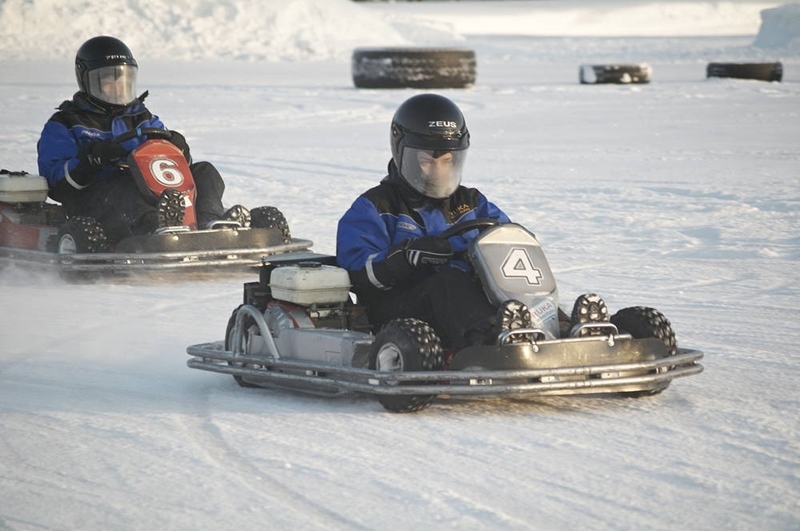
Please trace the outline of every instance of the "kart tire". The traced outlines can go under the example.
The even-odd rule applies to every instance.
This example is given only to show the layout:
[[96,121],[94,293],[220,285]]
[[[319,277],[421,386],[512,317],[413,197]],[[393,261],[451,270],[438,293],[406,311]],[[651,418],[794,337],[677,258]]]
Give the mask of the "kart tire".
[[476,77],[476,58],[474,50],[463,48],[411,48],[395,47],[393,48],[356,48],[352,55],[351,67],[354,85],[358,88],[382,89],[407,88],[441,89],[446,88],[464,88],[474,85]]
[[[653,308],[637,306],[622,309],[612,316],[610,320],[618,329],[622,333],[628,333],[635,339],[657,338],[661,340],[667,348],[670,355],[675,355],[677,351],[677,344],[675,335],[670,322],[662,313]],[[634,397],[651,396],[661,393],[665,388],[648,391],[640,391],[625,393],[629,396]]]
[[[62,257],[62,267],[68,263],[69,259],[64,260],[63,257],[73,254],[100,253],[108,251],[108,242],[104,230],[97,220],[91,217],[77,216],[69,219],[62,225],[53,244],[54,251]],[[63,269],[58,273],[65,282],[78,283],[86,281],[93,276],[91,272],[83,271],[71,271]]]
[[[241,305],[233,311],[226,328],[225,339],[225,350],[229,351],[233,350],[232,345],[233,339],[232,334],[235,324],[236,315]],[[259,386],[244,381],[240,375],[233,375],[233,379],[240,387],[249,388],[255,388]],[[245,319],[244,325],[248,329],[254,328],[258,330],[249,314]],[[237,366],[236,362],[228,362],[228,366]]]
[[652,75],[652,68],[647,64],[610,64],[606,65],[581,65],[579,72],[580,84],[645,84],[650,82]]
[[81,216],[69,218],[59,230],[56,241],[56,251],[60,254],[91,253],[95,253],[106,252],[108,245],[107,239],[102,227],[97,220],[91,217]]
[[712,62],[707,65],[706,73],[708,78],[727,78],[748,79],[766,81],[781,81],[783,74],[782,62],[766,63],[726,63]]
[[291,243],[291,235],[288,223],[284,215],[278,208],[270,206],[262,206],[250,210],[252,228],[276,228],[282,231],[284,243]]
[[[444,361],[440,340],[433,329],[423,321],[411,318],[391,320],[378,334],[371,348],[369,366],[372,370],[385,371],[437,371],[443,369]],[[415,412],[423,409],[432,403],[437,395],[378,395],[378,400],[386,410],[399,413]]]

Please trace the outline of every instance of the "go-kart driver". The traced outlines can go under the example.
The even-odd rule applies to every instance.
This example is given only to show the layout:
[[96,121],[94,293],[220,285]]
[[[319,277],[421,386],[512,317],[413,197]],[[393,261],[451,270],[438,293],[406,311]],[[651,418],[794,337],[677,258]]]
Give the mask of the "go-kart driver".
[[[101,224],[109,241],[118,241],[130,235],[152,233],[165,226],[182,225],[184,208],[180,194],[173,190],[166,191],[155,206],[149,203],[139,191],[133,177],[117,164],[146,139],[136,138],[120,144],[112,139],[137,128],[166,128],[160,119],[149,111],[143,103],[148,91],[136,97],[137,63],[127,45],[114,37],[98,36],[84,42],[76,54],[75,69],[79,90],[71,100],[64,101],[45,125],[37,146],[39,173],[48,180],[50,197],[62,204],[68,216],[91,216]],[[188,145],[182,134],[172,130],[171,142],[183,151],[195,181],[198,228],[206,228],[215,220],[225,219],[247,225],[250,213],[238,204],[225,212],[221,200],[225,186],[219,173],[210,162],[192,162]]]
[[489,218],[508,223],[509,217],[476,189],[460,185],[470,137],[463,114],[454,102],[437,94],[420,94],[402,103],[393,117],[390,132],[392,158],[388,166],[388,175],[376,186],[359,196],[339,222],[337,237],[337,262],[349,271],[355,292],[366,305],[372,323],[381,324],[396,318],[411,317],[425,321],[433,327],[446,348],[455,348],[491,342],[496,336],[497,309],[491,305],[467,263],[454,258],[454,253],[466,250],[469,241],[477,235],[477,229],[448,240],[438,237],[444,230],[457,223],[480,218]]

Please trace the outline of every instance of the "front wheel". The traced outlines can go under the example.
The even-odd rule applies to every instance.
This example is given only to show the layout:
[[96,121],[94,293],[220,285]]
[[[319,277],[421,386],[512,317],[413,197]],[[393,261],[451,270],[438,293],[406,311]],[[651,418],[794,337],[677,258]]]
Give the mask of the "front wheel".
[[670,355],[675,355],[677,351],[677,341],[670,322],[661,312],[653,308],[638,306],[621,309],[611,317],[611,322],[622,332],[627,332],[636,339],[655,338],[660,339],[665,345]]
[[[628,333],[635,339],[655,338],[661,340],[665,345],[670,356],[677,354],[677,344],[676,337],[669,320],[659,311],[653,308],[638,306],[621,309],[609,319],[621,332]],[[666,387],[660,389],[628,393],[629,396],[636,397],[656,395],[663,391]]]
[[83,271],[70,271],[67,266],[72,262],[68,257],[73,254],[100,253],[107,251],[108,245],[106,235],[98,221],[91,217],[77,216],[71,218],[64,223],[57,234],[55,245],[55,250],[61,257],[62,269],[59,273],[62,279],[68,282],[82,282],[91,279],[91,273]]
[[284,215],[278,208],[270,206],[262,206],[250,210],[252,228],[274,228],[278,229],[282,232],[284,243],[291,243],[291,235],[288,223]]
[[[407,318],[390,321],[376,336],[370,355],[370,369],[384,372],[437,371],[443,369],[444,363],[440,340],[433,329],[426,323],[418,319]],[[379,395],[378,400],[386,410],[403,413],[418,411],[428,406],[435,399],[437,395]]]

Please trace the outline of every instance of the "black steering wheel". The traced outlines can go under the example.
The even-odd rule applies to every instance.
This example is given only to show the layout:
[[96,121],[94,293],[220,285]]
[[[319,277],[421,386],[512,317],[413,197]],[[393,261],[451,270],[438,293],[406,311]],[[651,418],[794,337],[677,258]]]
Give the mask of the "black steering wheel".
[[479,218],[476,219],[457,224],[447,229],[438,235],[440,238],[447,239],[453,236],[459,235],[474,229],[484,229],[500,225],[503,223],[495,219],[487,218]]
[[115,138],[113,140],[118,143],[122,143],[126,141],[137,137],[144,136],[151,138],[169,140],[173,137],[172,132],[168,130],[150,127],[143,128],[137,128],[130,130]]

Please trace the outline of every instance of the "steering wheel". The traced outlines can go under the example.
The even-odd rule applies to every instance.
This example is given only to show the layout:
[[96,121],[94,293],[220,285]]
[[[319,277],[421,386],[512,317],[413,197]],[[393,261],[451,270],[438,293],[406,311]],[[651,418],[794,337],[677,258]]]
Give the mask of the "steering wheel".
[[[138,128],[130,130],[111,140],[119,144],[137,137],[147,137],[150,139],[157,139],[170,140],[173,136],[170,130],[148,127]],[[122,169],[126,169],[130,167],[128,161],[124,158],[117,161],[116,166]]]
[[495,219],[487,218],[479,218],[476,219],[457,224],[447,229],[438,235],[440,238],[447,239],[453,236],[459,235],[474,229],[484,229],[500,225],[503,223]]
[[137,137],[144,136],[151,138],[170,140],[173,136],[171,131],[164,129],[149,127],[139,128],[130,130],[115,138],[114,139],[115,142],[122,143],[126,141]]

